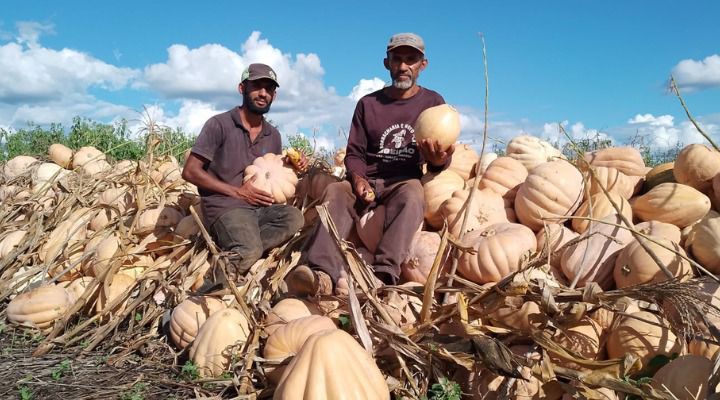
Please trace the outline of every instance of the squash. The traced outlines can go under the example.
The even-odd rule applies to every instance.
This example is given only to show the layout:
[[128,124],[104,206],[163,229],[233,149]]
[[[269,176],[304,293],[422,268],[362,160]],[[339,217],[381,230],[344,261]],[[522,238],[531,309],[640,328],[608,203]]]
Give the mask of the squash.
[[125,186],[120,186],[122,187],[108,189],[101,193],[97,201],[97,204],[110,205],[118,208],[121,214],[123,214],[132,208],[136,208],[137,205],[129,187]]
[[286,368],[274,393],[274,399],[279,400],[311,399],[318,400],[390,400],[390,392],[383,375],[370,355],[347,332],[337,329],[316,332],[307,339],[301,349]]
[[189,354],[190,358],[198,368],[199,377],[219,377],[230,365],[232,355],[239,351],[235,347],[246,342],[250,333],[249,323],[246,316],[235,308],[228,308],[213,313],[200,328],[195,339],[192,344]]
[[564,246],[572,240],[578,237],[578,234],[563,225],[557,224],[548,224],[536,234],[537,248],[537,252],[547,251],[549,257],[548,262],[553,268],[559,268],[561,257],[565,249]]
[[[598,360],[601,356],[601,352],[604,348],[604,343],[602,339],[602,327],[592,319],[588,317],[584,317],[578,321],[565,324],[557,331],[553,338],[553,342],[572,353],[574,353],[587,360]],[[559,354],[552,354],[551,357],[554,363],[567,368],[582,370],[586,368],[569,360],[565,359]]]
[[530,346],[524,345],[513,345],[508,349],[518,357],[524,359],[524,363],[520,370],[521,378],[515,379],[509,388],[509,397],[502,394],[505,390],[504,384],[508,378],[497,374],[489,369],[482,367],[475,367],[480,370],[478,376],[472,379],[470,391],[472,395],[472,400],[497,400],[501,399],[520,400],[532,400],[550,398],[543,390],[543,383],[535,376],[534,376],[530,367],[524,365],[533,365],[541,360],[540,352],[530,350]]
[[532,171],[537,166],[544,163],[565,158],[560,151],[547,142],[537,137],[529,135],[520,135],[510,140],[506,147],[506,156],[513,158],[519,161],[525,166],[528,171]]
[[10,323],[26,327],[36,328],[42,331],[47,332],[51,329],[55,321],[61,318],[65,313],[73,304],[72,298],[65,288],[54,285],[49,286],[42,286],[18,295],[7,305],[6,314],[7,319]]
[[460,115],[455,108],[447,104],[442,104],[422,110],[414,124],[415,134],[416,141],[419,143],[425,139],[433,140],[437,140],[441,150],[445,151],[456,142],[460,134]]
[[54,163],[42,163],[34,169],[31,176],[32,180],[32,192],[37,193],[50,189],[53,183],[59,181],[68,175],[69,171]]
[[720,345],[702,340],[698,339],[692,339],[688,344],[688,353],[698,356],[704,357],[709,360],[713,360],[718,353],[720,349]]
[[[496,223],[509,222],[505,209],[505,204],[502,197],[494,191],[488,189],[482,190],[474,189],[473,201],[469,206],[469,211],[465,228],[465,232],[483,229],[488,226]],[[439,210],[442,217],[447,223],[450,231],[453,236],[459,238],[461,234],[462,222],[466,209],[465,205],[470,194],[470,190],[458,190],[453,193],[452,197],[442,203]]]
[[356,225],[357,234],[364,245],[371,253],[375,253],[383,235],[385,222],[386,222],[384,205],[380,205],[375,208],[362,215],[359,221]]
[[677,183],[685,184],[701,192],[707,192],[712,186],[712,179],[720,173],[720,152],[711,149],[707,146],[700,144],[691,144],[684,147],[678,155],[674,163],[673,174]]
[[257,157],[244,171],[244,183],[254,177],[253,186],[265,191],[273,196],[274,204],[282,204],[289,203],[295,194],[298,179],[294,171],[290,168],[285,166],[283,160],[282,156],[271,153],[267,153],[261,157]]
[[8,256],[14,251],[15,251],[16,247],[20,246],[26,236],[27,232],[24,230],[13,230],[6,234],[0,241],[0,259],[4,259]]
[[443,220],[440,211],[440,207],[444,201],[450,198],[455,191],[464,189],[465,183],[461,176],[454,172],[447,169],[437,173],[427,173],[422,177],[421,182],[423,185],[425,201],[425,219],[428,224],[434,228],[439,229],[443,227]]
[[544,312],[542,311],[537,303],[530,301],[525,301],[519,308],[510,306],[504,306],[490,313],[487,317],[491,325],[524,333],[529,334],[540,319],[547,318]]
[[124,274],[119,273],[112,276],[112,281],[108,284],[104,284],[100,290],[95,310],[97,315],[103,313],[107,307],[122,296],[126,296],[126,299],[117,304],[112,308],[112,312],[119,313],[123,311],[127,303],[127,298],[130,297],[127,291],[135,285],[136,280],[129,276]]
[[264,325],[264,329],[267,334],[270,335],[280,327],[295,319],[306,317],[312,315],[321,315],[322,313],[316,305],[308,301],[299,299],[287,298],[286,299],[280,300],[272,309],[265,319]]
[[720,213],[711,211],[706,215],[697,223],[693,225],[685,241],[685,247],[690,255],[704,267],[713,273],[720,273]]
[[479,185],[479,189],[490,189],[507,199],[512,203],[515,199],[516,194],[519,187],[527,178],[528,174],[527,170],[521,162],[511,157],[504,156],[499,157],[490,164],[483,175]]
[[681,400],[685,400],[706,399],[708,394],[708,384],[713,368],[713,363],[706,358],[694,355],[683,355],[663,366],[656,372],[652,379],[652,387],[656,390],[664,392],[666,390],[672,393],[674,399]]
[[70,168],[72,164],[73,151],[65,145],[58,143],[56,143],[49,146],[48,151],[49,158],[56,164],[66,169]]
[[645,163],[640,153],[637,149],[630,147],[611,147],[585,153],[584,158],[586,162],[593,166],[612,167],[629,176],[644,176],[646,173]]
[[8,160],[3,167],[3,172],[7,180],[12,180],[24,174],[29,170],[31,165],[38,162],[36,158],[29,156],[20,155]]
[[458,272],[466,278],[478,283],[497,282],[511,273],[518,270],[534,251],[537,247],[535,235],[530,229],[520,224],[508,223],[501,223],[491,225],[483,230],[470,232],[465,238],[465,242],[470,245],[476,250],[477,254],[462,253],[458,263]]
[[710,200],[706,195],[689,186],[677,183],[664,183],[655,187],[648,192],[641,196],[630,199],[634,215],[642,221],[655,220],[662,222],[670,223],[682,228],[699,220],[710,210]]
[[[672,356],[674,354],[680,354],[683,350],[683,344],[668,327],[668,322],[660,316],[646,311],[640,311],[621,318],[616,328],[610,331],[606,346],[609,358],[622,358],[627,355],[633,355],[639,360],[642,366],[646,366],[651,359],[658,355]],[[640,320],[642,319],[655,324],[651,324]]]
[[200,233],[201,230],[195,219],[192,215],[187,215],[180,220],[177,225],[173,231],[174,234],[184,239],[189,239],[194,236]]
[[345,147],[341,147],[334,153],[333,160],[334,166],[339,167],[344,167],[344,161],[346,154],[346,149]]
[[83,274],[87,276],[100,277],[110,264],[120,247],[120,240],[114,233],[106,236],[98,235],[89,240],[84,249],[84,256],[91,252],[95,255],[86,258],[82,265]]
[[575,276],[579,275],[577,287],[583,287],[589,282],[596,282],[604,289],[610,289],[614,283],[612,277],[614,266],[615,258],[621,249],[633,239],[632,233],[627,229],[617,227],[623,223],[615,213],[602,219],[602,222],[594,224],[582,235],[576,243],[566,248],[562,255],[560,263],[562,271],[570,283],[574,281]]
[[467,180],[475,176],[475,165],[481,159],[472,147],[466,144],[460,144],[455,147],[448,169],[454,171],[464,179],[462,180]]
[[636,224],[635,225],[635,229],[639,232],[649,236],[661,237],[676,243],[681,243],[681,231],[676,225],[655,221],[646,221]]
[[618,289],[641,284],[666,281],[668,278],[643,247],[642,243],[655,254],[664,266],[676,277],[686,280],[692,277],[692,271],[689,261],[682,257],[686,255],[681,247],[676,243],[664,238],[654,237],[655,242],[646,239],[634,240],[621,251],[615,262],[613,276]]
[[662,183],[676,183],[674,175],[674,162],[669,162],[667,163],[659,164],[646,173],[642,191],[646,192],[650,190],[656,186]]
[[611,167],[601,167],[597,166],[593,168],[595,178],[593,178],[589,171],[584,171],[583,174],[586,180],[586,186],[588,190],[587,195],[591,196],[599,193],[603,193],[602,186],[609,192],[618,194],[627,200],[634,194],[636,180],[635,177],[629,177],[624,174],[615,168]]
[[584,180],[581,173],[569,162],[562,160],[556,160],[539,165],[532,170],[525,181],[519,187],[515,200],[515,211],[520,222],[536,232],[542,228],[544,223],[563,223],[579,206],[583,197]]
[[43,262],[51,262],[61,255],[64,250],[85,239],[87,234],[87,224],[95,215],[95,211],[83,207],[77,209],[70,214],[66,219],[56,226],[50,234],[46,242],[42,245],[38,255]]
[[[585,200],[575,212],[574,216],[579,217],[590,217],[592,213],[592,219],[598,220],[612,214],[616,214],[616,210],[611,202],[614,202],[628,221],[632,221],[632,210],[628,201],[621,195],[610,191],[610,199],[603,193],[599,193],[592,195],[589,199]],[[593,222],[582,218],[574,218],[571,223],[574,230],[579,233],[584,233]]]
[[222,300],[208,296],[194,296],[186,299],[176,306],[172,311],[169,326],[169,336],[173,343],[180,349],[185,349],[188,345],[194,341],[201,327],[210,316],[216,312],[226,309],[226,307]]
[[[436,232],[420,231],[416,232],[407,256],[405,260],[401,263],[401,277],[408,282],[416,282],[421,284],[425,284],[433,264],[440,245],[441,239],[440,235]],[[440,267],[439,276],[442,276],[450,261],[448,257]]]
[[79,169],[84,173],[91,176],[95,176],[112,168],[108,162],[107,162],[105,154],[94,147],[90,146],[79,148],[73,157],[72,165],[73,169]]
[[134,232],[139,235],[145,235],[150,233],[157,229],[163,229],[174,228],[184,216],[179,211],[174,208],[165,206],[167,207],[162,208],[156,207],[143,210],[136,218],[137,222]]

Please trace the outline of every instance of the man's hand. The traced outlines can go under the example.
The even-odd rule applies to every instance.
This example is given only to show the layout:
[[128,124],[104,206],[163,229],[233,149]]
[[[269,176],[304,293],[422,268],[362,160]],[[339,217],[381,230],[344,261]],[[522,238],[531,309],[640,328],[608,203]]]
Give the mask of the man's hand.
[[244,201],[251,205],[260,206],[268,206],[274,203],[273,195],[254,186],[252,183],[256,180],[257,176],[253,176],[240,187],[230,186],[229,193],[226,193],[231,197],[236,198]]
[[358,176],[353,178],[353,185],[356,196],[363,200],[367,204],[368,204],[375,200],[375,193],[372,187],[366,179]]
[[437,167],[443,166],[454,152],[454,145],[451,145],[447,150],[442,150],[437,140],[423,139],[418,144],[420,152],[426,162]]
[[287,149],[286,153],[285,162],[290,164],[296,172],[306,172],[308,168],[308,160],[306,155],[302,152],[298,151],[291,147]]

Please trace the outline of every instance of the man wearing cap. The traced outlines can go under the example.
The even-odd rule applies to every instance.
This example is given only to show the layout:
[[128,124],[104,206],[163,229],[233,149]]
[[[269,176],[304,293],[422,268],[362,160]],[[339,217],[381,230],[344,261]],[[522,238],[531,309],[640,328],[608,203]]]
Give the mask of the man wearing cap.
[[[182,178],[198,187],[201,198],[201,208],[205,225],[221,249],[229,253],[228,273],[233,280],[239,280],[262,255],[264,251],[278,246],[294,235],[303,225],[303,215],[297,208],[287,205],[274,204],[272,195],[253,186],[252,179],[244,183],[244,171],[256,158],[268,153],[281,154],[281,136],[277,129],[267,122],[263,115],[269,111],[279,85],[274,70],[266,64],[255,63],[249,65],[242,74],[238,89],[243,99],[242,105],[212,117],[206,122],[193,147],[183,170]],[[199,291],[216,289],[220,284],[220,275],[215,271],[211,271],[206,277],[206,285]],[[306,160],[302,160],[298,168],[303,170]]]
[[[444,103],[443,97],[437,92],[418,86],[417,79],[428,63],[423,39],[414,33],[401,33],[392,36],[386,48],[385,68],[389,71],[393,84],[360,98],[353,115],[345,159],[348,180],[327,186],[324,198],[339,234],[344,238],[348,237],[362,214],[380,205],[385,207],[384,233],[374,254],[368,256],[376,277],[387,284],[396,284],[399,279],[401,262],[406,258],[415,233],[423,222],[424,208],[424,192],[419,179],[422,175],[422,165],[426,164],[429,171],[441,171],[448,166],[454,147],[442,152],[436,141],[415,142],[414,125],[418,116],[423,110]],[[287,277],[288,288],[295,293],[308,295],[338,293],[345,261],[327,230],[318,223],[306,254],[307,265],[298,266]]]

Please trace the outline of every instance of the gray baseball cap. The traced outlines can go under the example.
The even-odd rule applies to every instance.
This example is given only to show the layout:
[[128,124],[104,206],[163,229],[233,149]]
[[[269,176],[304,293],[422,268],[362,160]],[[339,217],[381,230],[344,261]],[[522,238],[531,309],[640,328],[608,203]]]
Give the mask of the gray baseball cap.
[[248,80],[269,79],[273,81],[279,88],[279,85],[275,71],[269,66],[265,64],[259,63],[253,63],[248,66],[242,73],[241,82]]
[[398,47],[404,46],[408,46],[416,49],[424,54],[425,50],[425,45],[423,39],[419,35],[412,33],[400,33],[394,34],[390,39],[386,51],[389,52],[393,50]]

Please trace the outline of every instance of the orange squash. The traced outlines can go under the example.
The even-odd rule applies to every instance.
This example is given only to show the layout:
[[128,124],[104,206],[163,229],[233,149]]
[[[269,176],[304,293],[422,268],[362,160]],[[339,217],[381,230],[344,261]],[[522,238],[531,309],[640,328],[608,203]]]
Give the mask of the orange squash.
[[[579,217],[589,217],[592,215],[592,219],[601,219],[609,215],[617,213],[611,202],[615,203],[627,220],[632,221],[632,210],[628,201],[618,193],[610,192],[610,198],[603,193],[598,193],[593,195],[588,199],[584,201],[576,211],[574,216]],[[592,221],[580,218],[572,219],[572,226],[575,231],[579,233],[584,233],[589,227]]]
[[[439,234],[435,232],[417,231],[408,253],[408,257],[401,265],[401,276],[405,281],[423,284],[426,282],[440,245],[441,239]],[[449,257],[443,266],[441,264],[441,277],[443,272],[449,262]]]
[[466,278],[478,283],[497,282],[511,273],[518,270],[535,250],[537,245],[534,233],[528,228],[520,224],[508,223],[500,223],[491,225],[480,231],[470,232],[465,238],[465,242],[473,246],[477,253],[472,255],[466,252],[462,254],[458,263],[458,272]]
[[592,195],[603,193],[602,186],[609,192],[616,193],[628,200],[634,193],[634,186],[635,180],[629,177],[615,168],[611,167],[605,167],[595,166],[593,169],[595,176],[595,180],[587,170],[583,174],[587,182],[588,194]]
[[446,150],[457,141],[460,134],[460,115],[455,108],[447,104],[443,104],[428,108],[421,112],[414,125],[415,131],[415,137],[418,142],[426,139],[433,140],[437,140],[441,150]]
[[720,273],[720,214],[713,211],[711,211],[692,227],[685,242],[685,247],[692,256],[702,265],[713,273]]
[[254,186],[267,192],[272,195],[276,204],[284,204],[290,202],[294,196],[298,180],[296,175],[292,168],[286,167],[281,156],[273,153],[267,153],[261,157],[256,158],[251,165],[246,168],[244,174],[244,181],[246,182],[255,176]]
[[189,357],[198,368],[199,377],[218,377],[229,368],[233,354],[239,350],[233,348],[246,342],[250,332],[248,320],[243,313],[233,308],[229,308],[213,313],[200,328],[196,337],[190,349]]
[[56,320],[62,317],[65,313],[73,304],[72,298],[64,287],[53,285],[51,286],[42,286],[27,292],[17,295],[8,305],[6,311],[6,315],[9,322],[18,325],[26,327],[36,328],[46,332],[50,330]]
[[280,327],[293,320],[312,315],[321,315],[322,313],[316,305],[305,300],[290,298],[285,298],[287,299],[280,300],[272,309],[265,319],[264,328],[265,332],[270,335],[271,334]]
[[555,148],[549,143],[537,137],[529,135],[521,135],[515,137],[508,142],[506,149],[506,155],[519,161],[525,166],[528,171],[532,171],[537,166],[544,163],[565,158],[559,150]]
[[675,160],[673,172],[675,178],[678,183],[685,184],[694,188],[704,193],[712,187],[712,179],[720,173],[720,153],[702,144],[691,144],[684,147],[680,152]]
[[585,153],[585,159],[589,164],[593,166],[612,167],[629,176],[644,176],[646,172],[645,164],[641,154],[637,149],[630,147],[610,147],[607,148]]
[[[502,197],[494,191],[488,189],[480,190],[475,189],[472,203],[468,205],[469,211],[465,229],[465,232],[479,230],[496,223],[509,222],[505,210],[505,205]],[[462,222],[466,208],[465,205],[470,194],[470,190],[458,190],[453,193],[452,197],[441,204],[440,209],[440,213],[442,217],[447,223],[451,234],[458,238],[461,234]]]
[[635,216],[643,221],[655,220],[676,225],[681,228],[691,224],[703,217],[710,209],[710,200],[706,195],[689,186],[677,183],[664,183],[655,187],[648,192],[641,196],[631,199],[631,205]]
[[655,236],[664,238],[676,243],[681,243],[681,231],[676,225],[655,221],[646,221],[636,224],[635,225],[635,229],[641,233],[650,236]]
[[661,262],[675,277],[679,277],[685,280],[691,278],[693,274],[689,261],[682,257],[686,255],[682,248],[676,243],[664,238],[654,237],[655,242],[646,239],[634,240],[622,250],[616,260],[613,275],[618,289],[645,283],[666,281],[668,278],[641,244],[646,246],[658,257]]
[[208,296],[196,296],[188,298],[179,304],[173,309],[170,320],[169,328],[170,338],[178,348],[183,349],[195,340],[199,330],[208,318],[216,312],[226,309],[226,307],[222,300]]

